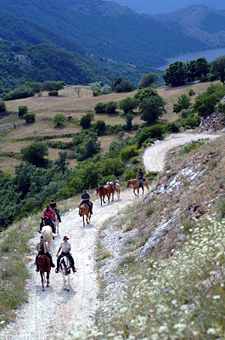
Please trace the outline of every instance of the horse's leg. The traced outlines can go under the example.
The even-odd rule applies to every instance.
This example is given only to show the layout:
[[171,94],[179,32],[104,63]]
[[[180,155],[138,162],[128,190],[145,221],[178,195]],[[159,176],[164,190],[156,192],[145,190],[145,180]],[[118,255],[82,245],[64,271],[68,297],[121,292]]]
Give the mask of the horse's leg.
[[44,288],[44,272],[40,271],[41,278],[42,286],[42,291],[46,290]]
[[47,287],[49,287],[50,282],[50,278],[49,280],[50,276],[48,271],[47,273]]
[[105,195],[103,195],[103,202],[106,203],[105,200]]
[[83,217],[83,226],[85,226],[85,220],[84,215],[82,215]]

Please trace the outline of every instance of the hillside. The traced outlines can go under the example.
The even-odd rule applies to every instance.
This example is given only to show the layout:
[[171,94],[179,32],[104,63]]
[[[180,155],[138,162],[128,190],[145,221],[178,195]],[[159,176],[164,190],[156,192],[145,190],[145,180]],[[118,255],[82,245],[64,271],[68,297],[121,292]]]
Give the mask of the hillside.
[[148,16],[140,15],[126,7],[117,4],[113,2],[107,2],[100,0],[91,1],[85,0],[69,0],[62,2],[58,0],[54,1],[20,0],[20,4],[16,4],[14,0],[5,1],[0,0],[1,10],[11,14],[17,18],[31,22],[51,31],[60,36],[82,47],[88,53],[109,58],[126,63],[132,63],[138,66],[144,66],[153,67],[162,64],[163,60],[170,56],[206,47],[204,43],[200,44],[198,40],[191,38],[184,34],[177,23],[164,23],[156,21]]
[[202,43],[209,48],[221,47],[225,46],[225,10],[218,10],[201,5],[193,5],[185,8],[181,10],[171,13],[155,15],[150,17],[162,23],[175,23],[179,25],[184,34],[195,39],[199,40],[200,43]]

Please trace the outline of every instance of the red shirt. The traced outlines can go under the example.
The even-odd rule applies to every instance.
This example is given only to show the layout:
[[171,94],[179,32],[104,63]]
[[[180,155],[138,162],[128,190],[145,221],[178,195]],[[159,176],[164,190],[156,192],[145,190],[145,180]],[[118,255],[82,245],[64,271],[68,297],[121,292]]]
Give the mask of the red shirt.
[[49,209],[48,211],[46,210],[44,210],[44,217],[46,217],[50,218],[54,220],[55,218],[55,214],[53,210]]

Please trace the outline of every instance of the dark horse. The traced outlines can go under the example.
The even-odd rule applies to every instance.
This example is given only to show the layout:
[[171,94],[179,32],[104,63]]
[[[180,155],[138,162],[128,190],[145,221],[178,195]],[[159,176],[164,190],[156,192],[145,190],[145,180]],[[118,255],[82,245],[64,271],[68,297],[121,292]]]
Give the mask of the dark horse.
[[41,278],[42,284],[42,289],[44,292],[44,274],[46,271],[47,275],[47,287],[49,287],[50,281],[50,275],[51,267],[49,259],[44,255],[39,255],[37,259],[38,267],[40,271]]

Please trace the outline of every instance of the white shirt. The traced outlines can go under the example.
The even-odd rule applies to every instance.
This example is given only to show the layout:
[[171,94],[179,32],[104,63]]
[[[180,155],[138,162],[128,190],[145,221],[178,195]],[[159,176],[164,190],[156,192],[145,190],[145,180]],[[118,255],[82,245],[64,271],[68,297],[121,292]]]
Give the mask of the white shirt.
[[70,243],[66,242],[62,242],[64,243],[61,243],[61,248],[62,252],[67,253],[71,250],[71,246]]

